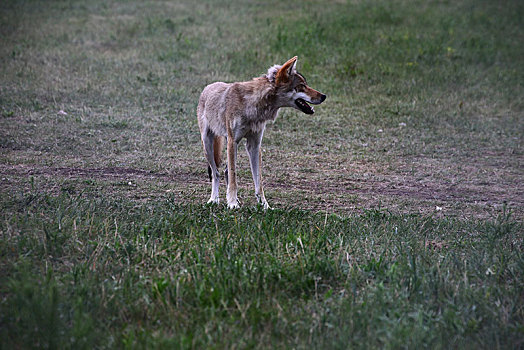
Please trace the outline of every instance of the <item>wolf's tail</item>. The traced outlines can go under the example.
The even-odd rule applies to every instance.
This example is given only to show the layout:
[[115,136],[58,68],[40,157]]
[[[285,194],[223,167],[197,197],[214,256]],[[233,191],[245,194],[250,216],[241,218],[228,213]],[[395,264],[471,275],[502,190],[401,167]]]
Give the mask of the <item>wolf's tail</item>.
[[[220,166],[222,161],[221,156],[225,139],[224,137],[220,136],[216,136],[213,141],[214,160],[217,167],[218,169]],[[212,179],[212,171],[210,166],[208,166],[208,174],[211,181]]]

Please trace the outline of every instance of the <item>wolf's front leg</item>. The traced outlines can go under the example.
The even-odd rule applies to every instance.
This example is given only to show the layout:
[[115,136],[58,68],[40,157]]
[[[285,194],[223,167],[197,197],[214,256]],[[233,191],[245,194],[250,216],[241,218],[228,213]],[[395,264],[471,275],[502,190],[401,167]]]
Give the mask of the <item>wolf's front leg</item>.
[[252,174],[253,179],[255,188],[255,195],[259,204],[261,204],[265,210],[270,209],[269,205],[265,197],[262,184],[262,178],[261,169],[262,165],[261,150],[261,142],[263,134],[263,131],[258,134],[255,134],[247,138],[246,147],[247,152],[249,157]]
[[228,137],[227,145],[228,167],[228,176],[227,193],[226,197],[227,197],[228,208],[231,209],[239,208],[239,204],[237,194],[236,171],[236,166],[237,144],[233,137]]

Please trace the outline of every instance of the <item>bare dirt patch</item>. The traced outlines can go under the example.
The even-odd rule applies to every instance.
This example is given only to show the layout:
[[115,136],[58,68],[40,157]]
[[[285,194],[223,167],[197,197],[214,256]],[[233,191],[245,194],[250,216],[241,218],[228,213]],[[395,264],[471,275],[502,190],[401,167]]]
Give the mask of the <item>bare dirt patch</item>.
[[58,176],[66,178],[87,178],[96,179],[119,180],[123,181],[128,179],[141,180],[147,179],[151,180],[158,179],[176,181],[180,177],[187,181],[190,174],[169,174],[155,173],[150,171],[137,169],[118,167],[89,168],[61,167],[48,167],[21,165],[0,165],[0,174],[20,176],[35,176],[39,175],[50,176]]
[[[294,178],[290,176],[283,179],[275,178],[270,175],[266,178],[266,191],[275,206],[290,207],[333,212],[341,214],[356,212],[368,208],[385,208],[396,211],[407,212],[433,213],[439,216],[449,215],[454,216],[492,217],[498,214],[504,204],[512,209],[516,218],[522,219],[524,204],[524,193],[521,187],[503,183],[493,186],[488,179],[477,183],[464,181],[460,183],[414,175],[383,174],[374,176],[353,174],[352,178],[344,178],[344,173],[331,172],[324,179],[321,174]],[[170,192],[181,202],[205,202],[210,187],[204,170],[197,172],[186,171],[156,172],[146,170],[120,167],[85,168],[73,167],[53,167],[0,164],[0,176],[2,180],[2,189],[7,192],[14,188],[20,188],[20,184],[29,178],[46,179],[47,183],[59,183],[65,181],[72,181],[79,187],[84,186],[79,179],[98,181],[99,191],[116,196],[121,195],[144,201],[156,199]],[[246,205],[253,205],[252,192],[252,184],[244,174],[241,178],[241,193]],[[47,188],[48,192],[55,192],[60,186],[54,185]],[[130,186],[113,186],[116,184],[129,184]]]

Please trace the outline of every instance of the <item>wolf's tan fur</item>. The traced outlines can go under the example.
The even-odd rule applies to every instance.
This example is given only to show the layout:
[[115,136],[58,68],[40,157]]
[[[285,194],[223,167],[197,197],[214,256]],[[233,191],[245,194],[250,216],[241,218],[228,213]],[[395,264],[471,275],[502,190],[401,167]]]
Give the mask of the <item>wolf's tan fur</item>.
[[255,186],[255,194],[259,203],[266,209],[269,207],[263,192],[261,177],[261,143],[266,123],[276,119],[280,107],[293,107],[308,114],[313,114],[313,109],[306,103],[319,104],[323,102],[326,96],[308,86],[303,76],[296,72],[296,65],[297,57],[294,57],[281,66],[274,66],[269,69],[267,74],[246,82],[227,83],[217,82],[205,87],[200,97],[197,109],[197,116],[206,158],[209,164],[212,183],[212,193],[208,203],[219,203],[219,177],[218,168],[221,162],[221,156],[224,140],[227,140],[227,202],[229,208],[237,208],[239,204],[237,196],[236,167],[237,146],[242,138],[246,138],[246,149],[249,156],[251,169]]

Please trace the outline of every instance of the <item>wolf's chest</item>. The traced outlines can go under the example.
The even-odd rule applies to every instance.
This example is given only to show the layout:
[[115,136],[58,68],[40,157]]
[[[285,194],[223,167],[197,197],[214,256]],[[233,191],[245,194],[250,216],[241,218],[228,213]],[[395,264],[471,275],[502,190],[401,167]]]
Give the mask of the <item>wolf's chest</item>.
[[263,130],[267,122],[271,122],[275,120],[278,114],[278,108],[254,108],[246,108],[243,119],[243,124],[252,131],[255,132]]
[[272,111],[272,113],[266,113],[269,111],[264,111],[246,110],[241,117],[235,120],[232,125],[234,134],[237,141],[250,134],[258,134],[263,132],[265,128],[268,121],[273,121],[276,117],[278,113],[278,110]]

